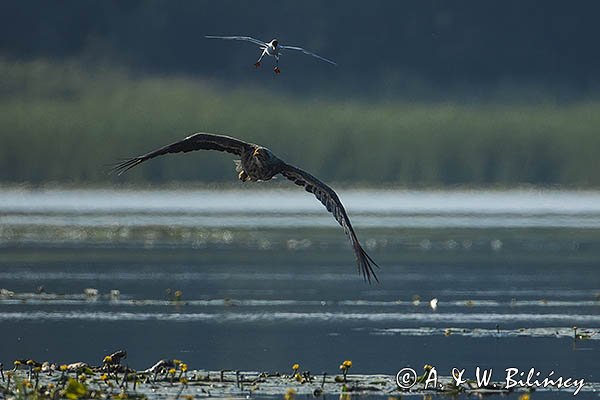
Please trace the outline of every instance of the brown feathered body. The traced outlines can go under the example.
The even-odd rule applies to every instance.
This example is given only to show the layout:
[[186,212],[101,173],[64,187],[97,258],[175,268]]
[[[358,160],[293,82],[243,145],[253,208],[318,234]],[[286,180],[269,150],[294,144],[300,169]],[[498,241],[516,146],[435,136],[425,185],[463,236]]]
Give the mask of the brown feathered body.
[[239,174],[238,177],[242,182],[251,181],[268,181],[281,172],[284,163],[278,158],[267,148],[259,146],[254,146],[251,148],[243,151],[240,160],[235,160],[236,170]]

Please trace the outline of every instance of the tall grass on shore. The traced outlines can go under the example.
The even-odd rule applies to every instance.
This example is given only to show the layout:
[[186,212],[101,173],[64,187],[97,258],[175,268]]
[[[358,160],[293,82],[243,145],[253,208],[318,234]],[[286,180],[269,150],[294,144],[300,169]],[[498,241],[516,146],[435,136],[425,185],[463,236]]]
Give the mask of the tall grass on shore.
[[[328,181],[354,183],[434,186],[460,184],[472,185],[559,184],[575,187],[600,187],[600,177],[595,168],[600,148],[600,102],[586,101],[563,105],[553,103],[523,104],[412,103],[403,101],[374,103],[363,100],[320,98],[296,98],[251,87],[228,89],[201,79],[188,77],[134,76],[133,72],[111,67],[89,66],[76,62],[27,61],[19,62],[0,59],[0,182],[31,182],[98,183],[110,181],[105,165],[117,159],[138,154],[198,131],[227,134],[268,146],[280,156]],[[202,181],[224,181],[236,178],[230,156],[205,152],[178,156],[149,163],[122,178],[127,182]]]

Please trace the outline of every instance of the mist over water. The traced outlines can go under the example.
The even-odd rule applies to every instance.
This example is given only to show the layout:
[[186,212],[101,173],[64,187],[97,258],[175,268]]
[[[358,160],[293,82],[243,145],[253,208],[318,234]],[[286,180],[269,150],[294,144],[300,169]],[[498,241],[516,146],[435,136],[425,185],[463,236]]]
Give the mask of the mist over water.
[[[16,226],[35,225],[87,227],[120,225],[126,226],[237,227],[329,227],[335,224],[320,204],[309,194],[295,190],[119,190],[40,190],[6,189],[0,192],[0,209],[3,224]],[[600,192],[593,191],[523,190],[501,191],[419,191],[397,190],[341,190],[340,195],[352,216],[353,225],[372,228],[438,228],[455,227],[478,228],[549,227],[600,228]]]

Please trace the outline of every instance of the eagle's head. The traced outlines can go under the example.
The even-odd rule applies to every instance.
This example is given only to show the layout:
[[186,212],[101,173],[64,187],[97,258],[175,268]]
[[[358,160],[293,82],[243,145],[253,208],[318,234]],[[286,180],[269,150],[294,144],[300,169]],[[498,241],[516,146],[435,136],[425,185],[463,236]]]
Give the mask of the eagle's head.
[[272,47],[275,49],[277,49],[278,45],[278,43],[279,43],[277,39],[273,39],[271,42]]
[[268,163],[272,162],[275,158],[275,157],[272,152],[268,149],[263,147],[256,147],[253,153],[253,156],[263,163]]

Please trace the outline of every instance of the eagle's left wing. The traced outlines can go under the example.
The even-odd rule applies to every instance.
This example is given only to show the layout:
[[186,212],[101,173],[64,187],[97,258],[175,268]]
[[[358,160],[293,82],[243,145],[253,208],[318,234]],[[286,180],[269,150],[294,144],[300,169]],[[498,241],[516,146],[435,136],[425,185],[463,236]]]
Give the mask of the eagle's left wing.
[[370,283],[372,278],[378,281],[377,277],[372,266],[378,266],[362,247],[358,240],[345,209],[335,191],[312,175],[296,167],[283,163],[280,173],[285,177],[300,186],[304,187],[306,191],[313,193],[318,200],[322,203],[344,229],[351,242],[360,272],[366,280]]

